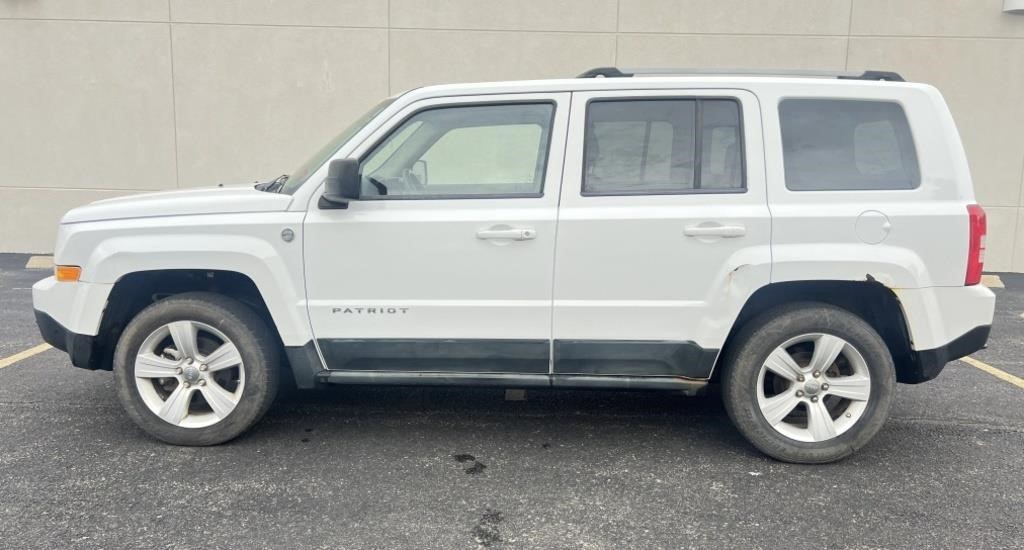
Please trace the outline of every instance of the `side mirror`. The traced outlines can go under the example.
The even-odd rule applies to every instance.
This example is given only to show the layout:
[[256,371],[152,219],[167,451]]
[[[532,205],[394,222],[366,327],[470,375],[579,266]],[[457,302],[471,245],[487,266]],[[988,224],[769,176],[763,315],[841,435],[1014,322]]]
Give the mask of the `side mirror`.
[[359,199],[361,192],[361,177],[359,173],[359,163],[357,159],[334,159],[329,166],[328,175],[325,181],[325,190],[318,203],[320,209],[346,209],[350,201]]

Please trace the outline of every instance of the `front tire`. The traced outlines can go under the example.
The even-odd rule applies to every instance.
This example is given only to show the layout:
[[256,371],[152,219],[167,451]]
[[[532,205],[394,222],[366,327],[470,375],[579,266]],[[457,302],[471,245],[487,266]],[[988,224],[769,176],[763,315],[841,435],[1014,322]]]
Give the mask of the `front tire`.
[[726,354],[723,378],[723,399],[728,414],[739,431],[759,450],[779,460],[797,463],[825,463],[842,459],[868,443],[885,423],[893,400],[895,385],[895,372],[892,357],[884,341],[867,322],[846,310],[825,304],[804,303],[779,307],[764,313],[747,324],[736,336],[737,344]]
[[259,316],[244,304],[225,296],[203,292],[191,292],[170,297],[148,306],[133,318],[120,337],[114,356],[114,380],[119,399],[128,416],[147,433],[165,442],[177,445],[202,446],[219,444],[239,436],[263,416],[273,401],[279,386],[280,362],[276,339]]

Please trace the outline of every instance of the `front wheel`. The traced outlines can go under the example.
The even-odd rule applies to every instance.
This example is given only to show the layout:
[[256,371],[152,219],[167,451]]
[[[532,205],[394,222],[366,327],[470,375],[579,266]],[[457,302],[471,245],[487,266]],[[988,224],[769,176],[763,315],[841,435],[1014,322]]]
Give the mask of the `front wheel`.
[[895,373],[892,359],[886,344],[874,329],[862,319],[846,310],[822,304],[793,304],[768,312],[749,323],[737,336],[737,343],[726,357],[723,378],[723,397],[728,414],[741,433],[759,450],[779,460],[800,463],[825,463],[844,458],[867,443],[886,421],[894,395]]
[[218,444],[237,437],[263,416],[273,401],[279,385],[279,356],[275,339],[257,314],[246,306],[232,299],[211,293],[193,292],[170,297],[153,304],[143,310],[128,324],[117,345],[113,370],[118,397],[129,416],[150,435],[171,444],[200,446]]

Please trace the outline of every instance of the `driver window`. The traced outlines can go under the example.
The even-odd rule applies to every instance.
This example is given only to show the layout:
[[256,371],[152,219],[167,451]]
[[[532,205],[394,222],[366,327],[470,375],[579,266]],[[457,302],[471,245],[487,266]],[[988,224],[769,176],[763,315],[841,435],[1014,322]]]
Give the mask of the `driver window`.
[[541,196],[554,107],[551,103],[515,104],[445,107],[421,111],[408,119],[379,144],[362,162],[363,193],[366,198],[453,198],[483,196]]

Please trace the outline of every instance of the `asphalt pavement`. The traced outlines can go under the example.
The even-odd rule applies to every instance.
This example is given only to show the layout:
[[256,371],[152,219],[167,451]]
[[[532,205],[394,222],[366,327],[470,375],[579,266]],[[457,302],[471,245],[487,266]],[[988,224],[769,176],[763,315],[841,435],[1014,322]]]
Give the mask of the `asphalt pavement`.
[[[506,400],[502,389],[346,387],[285,395],[253,430],[230,444],[207,448],[171,447],[148,437],[129,421],[116,401],[110,373],[73,369],[64,353],[50,349],[0,369],[0,548],[268,548],[379,549],[542,548],[626,549],[731,548],[1024,548],[1024,389],[961,362],[952,362],[935,382],[899,387],[892,417],[872,443],[841,463],[821,466],[783,465],[756,452],[732,428],[715,392],[697,399],[660,393],[530,390],[525,401]],[[30,286],[48,272],[24,269],[25,255],[0,255],[0,360],[42,343],[33,321]],[[1009,373],[1024,377],[1024,276],[1005,275],[990,347],[973,356]]]

